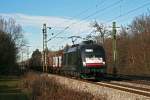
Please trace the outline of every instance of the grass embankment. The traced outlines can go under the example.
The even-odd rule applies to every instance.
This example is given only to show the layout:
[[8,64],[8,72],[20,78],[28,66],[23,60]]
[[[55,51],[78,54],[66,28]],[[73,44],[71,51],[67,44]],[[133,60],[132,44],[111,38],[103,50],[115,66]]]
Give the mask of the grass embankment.
[[76,92],[64,86],[59,84],[58,82],[57,84],[57,80],[51,78],[51,79],[46,75],[40,75],[33,73],[28,73],[25,77],[23,81],[23,82],[22,86],[32,93],[32,99],[35,100],[106,100],[106,98],[102,96],[96,97],[90,94],[91,93],[81,92]]
[[20,88],[19,87],[20,82],[21,84],[21,79],[16,76],[0,76],[0,100],[29,100],[29,93],[28,93],[24,91]]

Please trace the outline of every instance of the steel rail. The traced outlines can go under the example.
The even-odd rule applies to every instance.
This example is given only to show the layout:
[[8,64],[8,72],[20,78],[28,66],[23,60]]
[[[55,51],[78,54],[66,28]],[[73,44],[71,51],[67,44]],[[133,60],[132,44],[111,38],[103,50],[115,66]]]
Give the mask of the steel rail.
[[119,90],[122,91],[123,91],[135,94],[144,96],[149,97],[150,97],[150,89],[139,87],[127,85],[123,84],[113,83],[101,81],[99,82],[95,82],[91,81],[78,78],[75,77],[65,76],[60,75],[56,74],[52,74],[58,76],[59,76],[70,79],[77,80],[83,82],[89,83],[97,85],[106,87]]
[[96,84],[98,85],[107,87],[119,90],[128,92],[136,94],[145,96],[150,97],[150,89],[143,88],[141,87],[137,87],[120,84],[114,83],[98,82]]

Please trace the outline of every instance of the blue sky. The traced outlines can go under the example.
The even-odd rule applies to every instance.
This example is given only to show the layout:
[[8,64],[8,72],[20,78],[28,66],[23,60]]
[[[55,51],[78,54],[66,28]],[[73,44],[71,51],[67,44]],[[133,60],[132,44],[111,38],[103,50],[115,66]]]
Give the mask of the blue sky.
[[[0,0],[0,16],[7,17],[11,17],[15,19],[18,24],[22,25],[24,32],[25,37],[27,40],[30,46],[30,53],[31,55],[32,51],[38,48],[42,51],[42,31],[41,33],[42,24],[45,23],[49,26],[53,28],[52,29],[48,31],[48,38],[52,37],[51,34],[52,33],[56,34],[62,30],[69,25],[69,28],[60,34],[59,36],[64,36],[66,37],[74,35],[78,35],[84,37],[92,31],[93,29],[90,25],[90,23],[96,20],[100,23],[104,23],[106,26],[110,26],[112,22],[112,21],[116,21],[118,26],[122,25],[120,24],[126,25],[130,23],[131,23],[132,19],[144,13],[148,12],[148,9],[150,9],[150,1],[148,0],[10,0]],[[48,43],[48,48],[54,50],[58,49],[67,43],[71,45],[71,40],[54,39]],[[127,12],[132,10],[137,9],[127,15],[124,14]],[[118,16],[121,15],[123,16],[118,18],[119,19],[113,19]],[[71,26],[72,23],[76,23],[72,25]],[[86,17],[89,16],[90,14],[90,17]]]

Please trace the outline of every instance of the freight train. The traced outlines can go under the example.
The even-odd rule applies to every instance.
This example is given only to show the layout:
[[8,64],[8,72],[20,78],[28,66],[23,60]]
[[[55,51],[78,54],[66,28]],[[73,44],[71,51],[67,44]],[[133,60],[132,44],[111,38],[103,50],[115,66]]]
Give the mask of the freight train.
[[88,78],[103,77],[106,73],[107,67],[106,65],[105,52],[103,47],[90,40],[91,41],[83,41],[82,43],[73,45],[71,46],[66,47],[64,50],[62,50],[55,52],[55,53],[48,56],[49,61],[48,62],[48,71],[52,73],[65,74],[74,76],[84,78],[90,79]]

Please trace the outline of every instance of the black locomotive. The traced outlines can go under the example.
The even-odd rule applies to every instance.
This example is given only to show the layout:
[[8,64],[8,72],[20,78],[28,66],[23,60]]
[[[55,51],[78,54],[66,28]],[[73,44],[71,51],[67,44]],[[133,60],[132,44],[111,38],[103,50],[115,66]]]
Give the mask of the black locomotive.
[[68,73],[72,75],[77,75],[83,78],[90,78],[101,77],[105,75],[106,73],[106,65],[105,52],[102,46],[101,46],[97,44],[92,41],[84,41],[80,44],[77,44],[65,49],[63,54],[62,61],[62,65],[61,70],[64,72]]

